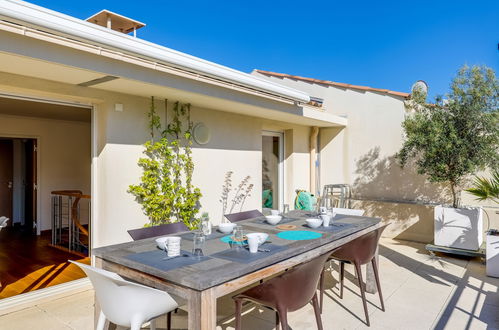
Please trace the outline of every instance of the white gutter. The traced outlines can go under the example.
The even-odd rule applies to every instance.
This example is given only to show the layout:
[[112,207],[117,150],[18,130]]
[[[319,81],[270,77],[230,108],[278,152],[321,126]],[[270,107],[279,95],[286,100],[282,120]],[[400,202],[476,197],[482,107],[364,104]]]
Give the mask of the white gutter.
[[140,56],[156,60],[186,70],[210,76],[215,78],[273,94],[296,101],[307,103],[310,99],[309,95],[301,91],[268,81],[258,77],[189,55],[109,29],[54,11],[19,0],[0,0],[0,19],[30,26],[30,27],[46,29],[53,33],[58,33],[82,41],[91,42],[105,47],[109,47]]

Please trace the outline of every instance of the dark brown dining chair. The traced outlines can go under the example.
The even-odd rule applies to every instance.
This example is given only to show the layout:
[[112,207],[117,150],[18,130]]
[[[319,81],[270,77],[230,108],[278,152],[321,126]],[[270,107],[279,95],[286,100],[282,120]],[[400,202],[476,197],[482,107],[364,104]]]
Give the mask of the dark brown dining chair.
[[263,215],[261,212],[255,209],[256,210],[251,210],[237,213],[227,214],[224,216],[231,222],[236,222],[253,218],[262,217]]
[[[379,276],[377,262],[375,256],[381,234],[388,225],[385,225],[371,232],[357,238],[349,242],[334,250],[328,259],[328,260],[336,260],[340,262],[340,298],[343,298],[344,278],[344,267],[345,263],[351,263],[354,265],[363,303],[367,326],[370,326],[367,304],[361,269],[361,265],[371,262],[374,273],[382,310],[385,311]],[[323,271],[320,281],[320,310],[322,314],[324,289],[324,273]]]
[[312,302],[314,309],[317,325],[319,330],[323,330],[317,294],[317,288],[320,277],[323,270],[324,264],[329,256],[329,254],[325,254],[305,263],[299,265],[291,269],[279,276],[273,278],[259,285],[249,289],[233,297],[235,301],[236,311],[236,330],[241,330],[241,317],[243,300],[251,301],[272,309],[276,311],[276,329],[281,324],[283,330],[288,330],[287,313],[295,311]]
[[176,222],[178,223],[173,223],[155,226],[149,227],[140,228],[127,231],[134,241],[147,238],[176,233],[178,232],[189,231],[188,227],[182,222]]

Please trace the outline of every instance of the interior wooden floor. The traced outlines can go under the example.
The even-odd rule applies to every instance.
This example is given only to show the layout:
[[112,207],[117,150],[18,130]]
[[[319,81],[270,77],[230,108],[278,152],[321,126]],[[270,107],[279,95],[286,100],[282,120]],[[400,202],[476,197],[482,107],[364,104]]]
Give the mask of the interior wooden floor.
[[7,227],[0,231],[0,299],[14,296],[20,294],[78,279],[85,277],[84,273],[76,266],[67,262],[68,259],[90,264],[89,257],[85,258],[48,246],[50,242],[50,232],[38,236],[23,232],[18,228]]

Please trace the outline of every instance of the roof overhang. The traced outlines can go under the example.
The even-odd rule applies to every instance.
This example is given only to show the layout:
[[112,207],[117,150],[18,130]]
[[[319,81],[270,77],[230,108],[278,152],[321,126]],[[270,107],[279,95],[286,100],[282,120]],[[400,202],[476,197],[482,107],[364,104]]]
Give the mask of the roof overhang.
[[[300,102],[309,100],[309,95],[266,80],[179,53],[179,54],[226,72],[237,74],[266,84],[265,86],[280,89],[282,93],[231,82],[218,76],[201,74],[188,70],[182,69],[148,58],[141,57],[91,43],[55,34],[30,26],[0,20],[0,71],[7,74],[0,74],[0,85],[3,90],[31,94],[50,85],[62,83],[66,85],[54,85],[51,91],[57,94],[59,90],[68,91],[68,95],[56,95],[62,99],[79,102],[83,99],[91,100],[97,103],[106,97],[98,91],[107,91],[136,96],[166,98],[190,103],[197,107],[223,111],[299,125],[326,127],[343,127],[348,122],[345,118],[333,115]],[[2,16],[2,6],[6,3],[31,7],[32,5],[19,1],[5,0],[0,2],[0,19]],[[23,77],[45,79],[42,83],[38,80],[31,81]],[[106,35],[118,33],[113,31],[105,31]],[[75,24],[81,24],[79,19]],[[134,38],[122,35],[126,38]]]
[[[216,86],[211,86],[208,90],[204,87],[205,93],[199,91],[196,85],[188,86],[181,81],[178,82],[185,87],[180,89],[170,85],[164,84],[160,81],[153,82],[134,79],[130,77],[121,77],[117,79],[107,80],[93,87],[82,87],[80,82],[97,80],[104,76],[102,72],[79,68],[5,52],[1,52],[2,38],[0,33],[0,91],[11,95],[28,96],[44,98],[48,95],[53,99],[74,103],[89,104],[97,104],[108,101],[109,95],[106,91],[115,93],[113,97],[117,102],[127,102],[119,100],[132,96],[147,98],[154,96],[158,99],[167,99],[190,103],[195,107],[210,109],[275,121],[284,124],[325,127],[344,127],[347,123],[346,118],[329,114],[310,106],[279,102],[233,91],[224,93],[224,89]],[[148,107],[148,101],[144,101],[144,108]]]
[[57,12],[19,0],[1,0],[0,5],[0,19],[5,21],[19,24],[23,26],[47,32],[98,47],[103,51],[118,51],[124,56],[132,56],[169,67],[173,70],[180,70],[206,77],[215,80],[236,85],[249,90],[254,90],[274,95],[289,101],[306,103],[310,100],[309,95],[301,91],[283,86],[249,74],[220,65],[124,34]]

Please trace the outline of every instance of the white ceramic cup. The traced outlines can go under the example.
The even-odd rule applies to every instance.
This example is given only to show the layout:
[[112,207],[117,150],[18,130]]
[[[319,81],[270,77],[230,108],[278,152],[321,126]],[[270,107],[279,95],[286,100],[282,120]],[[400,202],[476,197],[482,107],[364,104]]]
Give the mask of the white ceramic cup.
[[271,215],[277,216],[278,214],[279,216],[279,210],[271,210]]
[[262,233],[250,233],[246,235],[250,253],[254,253],[258,252],[258,247],[266,241],[268,237],[268,234]]
[[326,214],[322,214],[319,216],[322,221],[323,221],[323,225],[324,227],[328,227],[330,225],[330,221],[331,219],[330,215]]
[[181,255],[180,254],[181,248],[181,237],[175,236],[171,236],[166,239],[164,243],[164,248],[167,253],[168,257],[173,257]]
[[325,207],[321,206],[319,209],[320,213],[323,214],[327,214],[327,207]]

